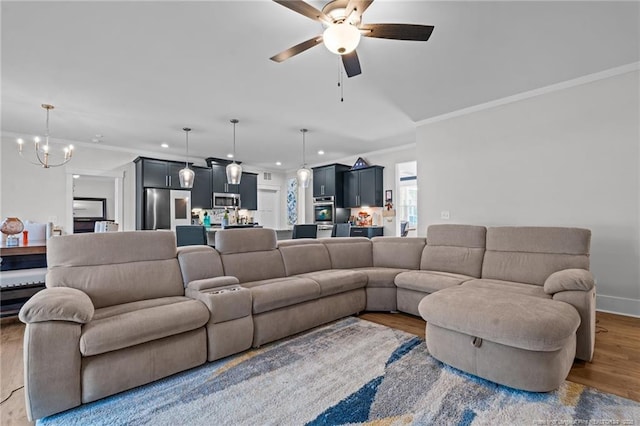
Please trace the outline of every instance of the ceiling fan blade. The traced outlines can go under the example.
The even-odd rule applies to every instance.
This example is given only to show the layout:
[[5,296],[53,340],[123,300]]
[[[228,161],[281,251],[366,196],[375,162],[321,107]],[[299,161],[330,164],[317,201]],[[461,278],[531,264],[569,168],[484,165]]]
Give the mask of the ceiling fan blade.
[[350,53],[342,55],[342,60],[346,73],[348,77],[352,77],[361,74],[361,68],[359,60],[355,50]]
[[347,5],[345,14],[348,18],[354,11],[360,17],[364,12],[371,4],[374,0],[349,0]]
[[271,57],[270,59],[278,63],[290,58],[291,57],[303,52],[323,42],[322,34],[311,39],[307,40],[292,47]]
[[359,26],[360,30],[363,30],[362,35],[368,37],[390,39],[421,41],[427,41],[430,37],[434,27],[427,25],[405,24],[366,24]]
[[296,12],[313,20],[325,23],[331,23],[332,21],[326,14],[305,2],[301,0],[272,0],[275,2]]

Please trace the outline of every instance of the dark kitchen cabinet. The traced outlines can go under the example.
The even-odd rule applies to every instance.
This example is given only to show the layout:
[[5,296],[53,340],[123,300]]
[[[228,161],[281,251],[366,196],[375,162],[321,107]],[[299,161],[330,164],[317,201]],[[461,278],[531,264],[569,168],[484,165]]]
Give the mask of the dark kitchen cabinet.
[[233,185],[227,183],[226,166],[212,165],[211,169],[212,171],[212,192],[219,193],[232,193],[236,194],[239,193],[239,185]]
[[180,163],[144,158],[138,158],[136,161],[136,167],[140,169],[140,173],[136,174],[142,177],[142,186],[152,188],[171,188],[180,189],[179,172],[185,165],[184,163]]
[[200,167],[194,166],[193,168],[195,175],[193,187],[191,191],[191,204],[192,208],[210,209],[213,207],[212,190],[212,172],[211,168]]
[[343,207],[343,174],[350,169],[350,167],[342,164],[333,164],[324,166],[313,168],[313,197],[334,197],[336,207]]
[[240,203],[241,209],[253,210],[257,210],[257,181],[258,175],[253,173],[243,172],[241,180],[239,185]]
[[345,172],[343,176],[344,202],[344,207],[360,207],[364,206],[375,207],[383,207],[383,167],[379,166],[373,166],[367,168]]

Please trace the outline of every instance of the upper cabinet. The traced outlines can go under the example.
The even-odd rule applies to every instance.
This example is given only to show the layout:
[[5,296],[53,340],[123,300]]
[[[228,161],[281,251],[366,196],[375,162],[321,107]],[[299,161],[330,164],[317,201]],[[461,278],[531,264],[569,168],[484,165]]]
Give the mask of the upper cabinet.
[[343,173],[349,170],[351,167],[341,164],[332,164],[330,165],[313,168],[313,197],[326,197],[333,196],[337,207],[343,207]]
[[236,194],[240,192],[239,185],[227,184],[226,166],[220,165],[211,165],[212,175],[212,192],[219,193],[232,193]]
[[343,173],[344,203],[345,208],[369,206],[370,207],[383,207],[383,167],[379,166],[373,166],[367,168],[345,172]]
[[137,176],[141,177],[143,187],[160,188],[173,188],[180,189],[179,172],[184,167],[184,163],[172,162],[167,161],[143,158],[140,157],[135,160],[137,171]]
[[239,185],[240,202],[240,206],[242,209],[253,210],[257,210],[257,181],[258,175],[253,173],[243,172],[242,175],[241,181]]
[[193,169],[195,173],[194,184],[193,184],[191,200],[191,207],[194,208],[210,209],[213,207],[212,186],[212,172],[211,168],[194,166]]

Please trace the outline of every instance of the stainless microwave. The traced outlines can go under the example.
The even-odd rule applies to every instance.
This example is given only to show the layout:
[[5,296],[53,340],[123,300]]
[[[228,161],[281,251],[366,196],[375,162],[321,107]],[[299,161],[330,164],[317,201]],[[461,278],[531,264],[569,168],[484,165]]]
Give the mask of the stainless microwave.
[[213,208],[220,209],[228,209],[241,208],[241,203],[240,194],[228,193],[213,193]]

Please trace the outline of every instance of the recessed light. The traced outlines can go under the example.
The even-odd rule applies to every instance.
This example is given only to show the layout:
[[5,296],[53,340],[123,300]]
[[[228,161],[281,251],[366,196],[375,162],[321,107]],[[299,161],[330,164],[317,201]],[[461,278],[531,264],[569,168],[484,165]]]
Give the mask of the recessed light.
[[319,155],[323,155],[326,153],[322,150],[320,150],[316,153]]
[[81,178],[80,177],[80,176],[81,175],[75,174],[71,176],[75,179]]
[[279,161],[278,160],[275,164],[278,166],[281,166],[283,164]]
[[92,138],[92,142],[97,143],[101,142],[100,141],[100,139],[96,138]]
[[101,138],[104,136],[101,134],[96,134],[95,137],[96,138],[100,139]]
[[161,146],[163,148],[169,148],[169,145],[166,143],[162,143]]
[[233,154],[229,153],[228,155],[227,153],[227,158],[232,158],[235,156]]

